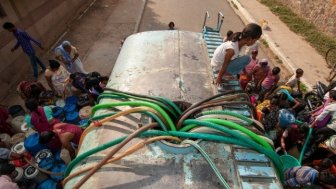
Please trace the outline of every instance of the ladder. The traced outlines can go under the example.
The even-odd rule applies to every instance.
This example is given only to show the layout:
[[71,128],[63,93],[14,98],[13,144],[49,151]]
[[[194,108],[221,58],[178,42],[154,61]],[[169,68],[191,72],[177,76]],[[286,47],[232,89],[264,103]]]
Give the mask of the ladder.
[[210,18],[210,15],[208,11],[205,13],[205,17],[204,19],[202,35],[206,43],[209,57],[211,59],[216,48],[223,43],[223,38],[220,33],[220,30],[222,26],[224,17],[223,14],[224,13],[218,12],[217,19],[217,27],[215,28],[210,27],[206,26],[207,19]]

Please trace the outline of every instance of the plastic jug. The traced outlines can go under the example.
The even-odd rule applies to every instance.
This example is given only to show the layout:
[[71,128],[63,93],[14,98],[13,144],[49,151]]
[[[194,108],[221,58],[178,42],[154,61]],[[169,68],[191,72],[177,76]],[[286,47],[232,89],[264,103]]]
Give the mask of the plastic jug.
[[61,150],[60,157],[64,162],[67,166],[71,161],[71,159],[69,151],[66,149],[64,148]]

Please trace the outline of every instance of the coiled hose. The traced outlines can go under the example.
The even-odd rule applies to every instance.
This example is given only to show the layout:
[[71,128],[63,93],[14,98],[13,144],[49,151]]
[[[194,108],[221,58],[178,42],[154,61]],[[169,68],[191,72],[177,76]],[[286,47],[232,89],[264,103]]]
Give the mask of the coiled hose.
[[229,91],[228,91],[221,93],[215,95],[205,99],[192,105],[182,113],[181,117],[187,112],[192,109],[199,106],[204,103],[213,100],[211,99],[215,99],[219,97],[231,94],[240,93],[244,93],[244,91],[242,90],[231,90]]
[[114,93],[110,94],[106,93],[102,93],[98,98],[98,100],[104,99],[107,98],[109,99],[114,97],[115,95],[118,96],[125,97],[129,99],[133,99],[141,101],[153,103],[157,105],[162,108],[162,109],[167,111],[168,113],[174,117],[174,119],[177,119],[179,115],[176,114],[176,112],[174,112],[174,110],[164,104],[160,102],[155,101],[153,100],[140,97],[133,96],[125,94],[119,93]]
[[199,114],[200,115],[209,115],[216,114],[225,115],[229,115],[240,119],[246,122],[248,123],[246,124],[252,125],[258,130],[263,133],[265,133],[264,127],[263,127],[261,123],[253,119],[247,117],[243,115],[238,114],[234,112],[226,110],[210,110],[208,111],[204,111]]
[[163,110],[157,105],[152,103],[140,101],[131,101],[129,102],[114,102],[110,103],[102,104],[97,105],[92,108],[92,114],[93,116],[95,112],[100,109],[104,109],[117,106],[144,106],[152,108],[159,112],[164,119],[165,120],[166,120],[171,130],[176,130],[175,126],[173,122],[166,112]]
[[182,124],[184,121],[186,119],[191,115],[200,110],[206,108],[219,106],[230,105],[240,105],[245,104],[251,107],[251,109],[254,109],[253,105],[250,103],[243,101],[235,101],[233,102],[225,102],[213,104],[209,104],[201,105],[192,109],[191,109],[187,112],[185,112],[181,118],[179,120],[176,126],[177,129],[179,130],[181,128]]
[[[106,122],[110,121],[121,116],[127,115],[128,114],[137,112],[142,111],[146,111],[151,112],[158,115],[162,120],[163,119],[160,114],[158,114],[158,112],[151,108],[145,107],[137,107],[133,108],[123,111],[120,112],[111,116],[102,119],[102,120],[94,122],[91,123],[90,126],[85,129],[80,138],[79,145],[78,149],[80,149],[83,141],[84,139],[87,135],[89,133],[95,128],[101,126],[102,126],[103,123]],[[163,121],[165,121],[164,119]]]
[[178,114],[178,115],[182,114],[178,112],[182,112],[181,111],[173,102],[166,98],[160,97],[154,97],[146,95],[142,95],[128,92],[118,90],[110,88],[105,88],[106,91],[109,91],[121,93],[130,95],[140,97],[149,99],[166,104],[167,106],[171,106]]
[[[204,121],[194,120],[189,119],[184,122],[187,126],[183,127],[180,131],[187,131],[195,127],[197,127],[197,125],[209,127],[219,130],[223,132],[231,135],[237,138],[243,138],[243,136],[239,133],[233,130],[232,130],[225,128],[226,127],[230,127],[229,128],[238,130],[242,132],[250,137],[256,142],[268,149],[273,151],[273,147],[267,142],[254,133],[247,129],[233,122],[225,120],[213,119],[205,119]],[[221,126],[226,126],[224,127]]]

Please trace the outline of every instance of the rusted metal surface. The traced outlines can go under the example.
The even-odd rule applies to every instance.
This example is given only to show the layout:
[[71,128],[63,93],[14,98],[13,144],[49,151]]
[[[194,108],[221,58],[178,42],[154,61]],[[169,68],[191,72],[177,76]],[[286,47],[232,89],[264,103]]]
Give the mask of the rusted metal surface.
[[[193,103],[204,99],[215,94],[211,81],[209,65],[207,55],[201,35],[197,33],[180,31],[157,31],[136,34],[131,36],[126,40],[109,81],[108,86],[124,91],[135,93],[155,96],[159,95],[175,100],[187,101]],[[198,151],[191,147],[176,148],[161,142],[157,142],[149,145],[113,164],[106,165],[88,180],[82,188],[114,188],[118,189],[141,188],[171,188],[175,189],[182,188],[223,188],[209,165]],[[237,189],[244,188],[282,188],[276,176],[264,178],[254,176],[268,171],[269,175],[275,175],[275,171],[268,159],[263,155],[245,148],[238,148],[237,146],[214,142],[200,141],[199,145],[206,151],[230,186]],[[133,132],[142,121],[141,114],[133,114],[128,116],[121,117],[89,133],[85,139],[80,154],[92,148]],[[79,170],[87,165],[95,163],[106,155],[109,150],[105,150],[86,159],[74,170]],[[122,151],[143,139],[136,138],[125,146]],[[65,188],[70,188],[81,176],[70,181]],[[97,111],[97,114],[107,113],[109,110]],[[99,103],[106,103],[112,100],[104,99]],[[248,107],[243,107],[242,111],[249,112]]]

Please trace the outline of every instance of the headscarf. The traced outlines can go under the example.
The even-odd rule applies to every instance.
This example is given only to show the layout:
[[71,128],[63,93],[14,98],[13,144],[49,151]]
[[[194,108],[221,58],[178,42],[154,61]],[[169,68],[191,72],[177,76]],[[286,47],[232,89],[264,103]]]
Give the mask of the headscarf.
[[72,61],[70,54],[70,53],[67,52],[64,47],[69,46],[71,46],[71,43],[68,41],[64,41],[54,50],[58,53],[60,53],[65,61],[65,63],[66,63],[69,70],[71,69],[72,65],[71,63]]

